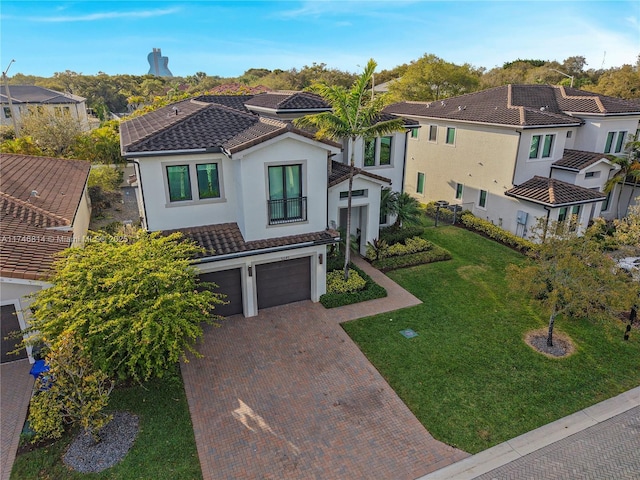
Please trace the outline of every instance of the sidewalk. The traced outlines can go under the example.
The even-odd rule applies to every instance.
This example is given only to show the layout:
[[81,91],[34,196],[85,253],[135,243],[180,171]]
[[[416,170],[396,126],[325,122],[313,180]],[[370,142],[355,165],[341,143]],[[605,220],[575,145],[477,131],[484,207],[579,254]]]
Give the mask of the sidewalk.
[[542,479],[546,480],[591,478],[619,480],[640,478],[640,386],[629,391],[541,427],[420,478],[419,480],[445,480]]

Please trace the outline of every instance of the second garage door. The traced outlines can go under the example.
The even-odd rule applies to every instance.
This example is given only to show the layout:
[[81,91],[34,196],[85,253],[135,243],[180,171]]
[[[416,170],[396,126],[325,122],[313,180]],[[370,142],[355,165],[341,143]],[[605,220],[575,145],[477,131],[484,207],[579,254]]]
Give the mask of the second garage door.
[[305,300],[311,298],[310,257],[301,258],[259,265],[256,266],[257,300],[259,309]]
[[239,268],[215,272],[206,273],[199,275],[202,282],[213,282],[219,287],[212,290],[217,293],[225,293],[227,296],[224,300],[230,303],[223,305],[216,305],[214,312],[219,315],[226,316],[243,313],[242,293],[241,272]]

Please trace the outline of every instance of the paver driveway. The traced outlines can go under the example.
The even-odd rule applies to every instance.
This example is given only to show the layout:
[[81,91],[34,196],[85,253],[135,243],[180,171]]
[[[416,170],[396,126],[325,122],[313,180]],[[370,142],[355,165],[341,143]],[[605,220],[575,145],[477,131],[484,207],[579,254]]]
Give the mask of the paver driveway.
[[345,333],[330,310],[307,301],[264,310],[257,317],[245,318],[238,316],[225,320],[220,328],[207,328],[200,350],[206,357],[181,365],[204,479],[310,479],[413,479],[466,457],[466,453],[434,440]]

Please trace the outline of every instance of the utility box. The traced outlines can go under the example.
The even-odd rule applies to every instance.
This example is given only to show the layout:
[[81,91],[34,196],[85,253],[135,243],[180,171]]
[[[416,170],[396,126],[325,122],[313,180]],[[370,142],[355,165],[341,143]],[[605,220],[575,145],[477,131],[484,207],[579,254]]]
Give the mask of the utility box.
[[518,210],[517,213],[517,223],[521,225],[526,225],[528,218],[528,213],[523,211]]

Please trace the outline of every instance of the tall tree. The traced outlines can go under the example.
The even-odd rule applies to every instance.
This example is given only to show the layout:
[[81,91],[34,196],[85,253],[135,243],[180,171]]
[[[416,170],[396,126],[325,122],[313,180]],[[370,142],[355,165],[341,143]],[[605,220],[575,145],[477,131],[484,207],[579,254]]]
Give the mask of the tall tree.
[[[322,83],[313,85],[310,90],[321,96],[332,107],[331,111],[305,116],[295,120],[295,124],[302,127],[309,127],[317,129],[316,137],[321,138],[328,138],[338,141],[347,139],[350,158],[350,169],[348,183],[346,236],[351,234],[352,194],[353,180],[355,166],[355,159],[354,146],[358,138],[370,138],[404,130],[404,122],[400,119],[381,121],[380,115],[384,105],[383,97],[370,97],[369,88],[377,63],[371,58],[362,72],[349,89],[341,86],[333,86]],[[350,249],[346,248],[345,256],[344,275],[345,280],[349,278]]]
[[[562,314],[571,318],[610,319],[633,304],[635,293],[630,287],[630,278],[618,268],[615,261],[603,251],[601,246],[589,229],[584,236],[579,237],[567,223],[555,223],[538,227],[538,239],[545,239],[528,253],[532,261],[524,265],[511,265],[506,269],[510,287],[517,291],[523,291],[542,304],[549,314],[547,345],[553,347],[553,332],[557,316]],[[542,231],[554,233],[544,235]]]
[[405,100],[424,101],[437,100],[475,91],[478,87],[482,69],[476,69],[469,64],[457,65],[446,61],[432,54],[425,54],[422,58],[410,64],[399,80],[390,84],[389,91],[396,100]]
[[201,249],[194,244],[183,240],[181,234],[165,236],[140,230],[125,235],[113,236],[101,233],[89,237],[83,247],[66,249],[55,263],[49,282],[53,285],[37,293],[31,306],[33,310],[29,330],[31,344],[46,343],[55,349],[64,332],[69,332],[80,338],[94,365],[110,376],[146,380],[152,377],[160,377],[189,352],[198,355],[194,344],[203,334],[202,323],[215,323],[214,307],[223,301],[218,294],[207,289],[199,290],[200,284],[191,260]]

